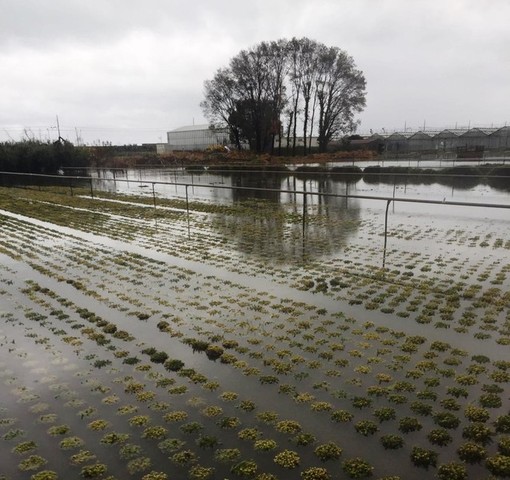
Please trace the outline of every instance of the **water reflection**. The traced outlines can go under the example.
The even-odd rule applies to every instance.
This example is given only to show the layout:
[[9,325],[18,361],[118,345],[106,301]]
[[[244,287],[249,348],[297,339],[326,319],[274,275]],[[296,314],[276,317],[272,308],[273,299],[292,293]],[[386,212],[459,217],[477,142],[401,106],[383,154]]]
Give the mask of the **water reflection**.
[[[380,167],[365,167],[364,172],[357,166],[343,165],[328,170],[309,168],[297,171],[264,169],[246,171],[235,168],[218,170],[206,169],[160,169],[93,172],[98,183],[93,187],[130,195],[155,196],[159,198],[176,198],[230,205],[243,205],[247,207],[243,215],[214,215],[212,224],[242,254],[254,254],[275,261],[315,258],[322,255],[330,256],[341,252],[358,229],[360,219],[375,208],[380,214],[380,234],[384,233],[384,202],[348,196],[384,196],[390,198],[419,198],[444,201],[448,200],[493,203],[508,203],[510,189],[504,190],[507,180],[501,175],[501,182],[493,181],[489,184],[483,177],[461,177],[472,170],[472,166],[455,166],[447,174],[435,172],[427,176],[416,175],[410,171],[402,175],[403,166],[394,170],[393,176]],[[434,205],[400,204],[398,209],[414,215],[435,211]],[[485,208],[483,214],[498,218],[508,215],[506,211],[487,212]],[[465,209],[450,211],[453,216],[472,215]],[[440,214],[448,213],[441,207]]]
[[[356,233],[359,225],[360,213],[359,202],[355,199],[318,195],[316,193],[326,194],[343,193],[348,189],[348,183],[334,182],[327,178],[304,181],[294,179],[291,186],[289,176],[267,172],[252,178],[238,173],[229,176],[232,185],[244,188],[232,190],[232,201],[248,208],[245,215],[215,215],[212,226],[228,238],[240,253],[253,255],[275,262],[286,262],[334,254],[345,248],[349,238]],[[306,201],[304,194],[290,191],[295,189],[306,192]],[[270,190],[250,190],[254,188],[265,188]]]

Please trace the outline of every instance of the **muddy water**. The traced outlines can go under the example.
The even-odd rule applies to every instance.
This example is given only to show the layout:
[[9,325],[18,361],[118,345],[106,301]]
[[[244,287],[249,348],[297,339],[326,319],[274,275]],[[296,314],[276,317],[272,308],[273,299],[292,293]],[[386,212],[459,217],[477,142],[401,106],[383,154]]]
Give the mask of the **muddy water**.
[[[192,215],[192,236],[189,240],[181,222],[162,218],[154,235],[149,221],[112,215],[107,229],[94,234],[2,212],[2,246],[17,251],[18,261],[2,255],[2,311],[14,316],[1,331],[5,337],[1,352],[5,388],[0,395],[8,410],[1,415],[17,418],[27,438],[40,444],[38,453],[49,460],[48,468],[57,469],[65,477],[80,470],[68,465],[70,454],[61,450],[58,441],[25,413],[39,402],[46,402],[58,416],[58,424],[65,423],[118,478],[127,478],[126,462],[120,462],[119,447],[100,444],[102,433],[90,431],[89,421],[101,418],[110,422],[107,432],[131,433],[130,442],[138,444],[154,466],[177,478],[186,476],[187,468],[176,467],[147,439],[116,412],[118,405],[136,404],[139,414],[148,414],[153,425],[166,425],[169,437],[181,438],[200,458],[200,463],[215,466],[218,477],[230,478],[229,468],[215,462],[212,450],[204,451],[197,446],[198,434],[185,434],[177,425],[164,423],[163,414],[123,390],[130,376],[174,409],[188,412],[188,420],[202,423],[204,434],[219,437],[224,448],[240,447],[243,459],[255,458],[262,471],[271,471],[283,478],[290,473],[275,466],[271,454],[257,453],[250,442],[240,442],[236,436],[242,427],[257,427],[265,437],[278,439],[278,450],[293,448],[301,454],[303,467],[320,464],[310,447],[295,446],[288,437],[256,419],[258,411],[273,410],[280,419],[294,419],[320,443],[335,441],[344,448],[343,459],[362,455],[375,466],[375,478],[392,474],[407,478],[436,478],[434,469],[424,470],[413,467],[408,457],[414,444],[440,452],[440,462],[458,460],[454,450],[463,442],[464,406],[479,401],[483,384],[491,384],[492,364],[467,389],[467,398],[459,399],[460,410],[454,412],[463,423],[452,435],[452,445],[442,448],[432,446],[425,436],[435,425],[431,417],[419,417],[423,431],[405,434],[405,447],[389,455],[379,444],[381,434],[399,433],[397,421],[381,424],[375,436],[363,437],[352,426],[360,420],[373,420],[374,408],[393,405],[398,417],[417,416],[410,407],[427,387],[424,377],[408,377],[418,362],[432,357],[441,370],[454,364],[453,374],[432,369],[424,375],[440,383],[429,388],[438,398],[422,400],[441,412],[450,387],[457,385],[455,375],[465,374],[473,355],[487,355],[492,361],[507,358],[508,346],[496,343],[497,336],[481,341],[467,332],[416,322],[414,316],[404,318],[350,303],[368,290],[384,290],[389,286],[411,286],[409,296],[417,295],[427,279],[446,291],[448,283],[463,281],[491,288],[497,271],[508,263],[504,243],[509,222],[472,211],[462,218],[441,209],[416,211],[399,204],[390,210],[387,263],[399,281],[377,283],[369,274],[380,263],[382,212],[379,202],[360,200],[323,207],[324,224],[318,212],[324,205],[310,203],[309,257],[277,253],[289,226],[261,222],[250,234],[248,220],[224,217],[220,214]],[[163,350],[220,385],[214,392],[149,362],[140,351],[148,345]],[[416,390],[402,393],[408,401],[398,405],[384,397],[373,397],[370,408],[353,408],[352,401],[377,383],[376,374],[391,374],[394,382],[410,381]],[[78,316],[76,307],[86,308],[130,333],[135,340],[108,339],[112,342],[100,346],[81,333],[89,324]],[[188,336],[219,343],[222,339],[236,340],[241,348],[232,350],[240,363],[236,365],[210,360],[181,341]],[[329,413],[311,410],[310,401],[301,403],[278,389],[284,384],[355,415],[351,424],[331,422]],[[203,405],[221,406],[225,415],[238,417],[243,426],[229,430],[219,427],[216,419],[203,417]],[[338,276],[353,283],[338,292],[330,282],[326,292],[299,289],[301,279],[310,276],[315,285]],[[240,411],[238,404],[219,398],[223,391],[237,392],[240,400],[250,399],[258,406],[254,413]],[[159,373],[188,388],[184,394],[172,393],[154,383]],[[122,350],[140,358],[151,370],[132,368],[113,353]],[[406,336],[423,335],[424,344],[406,358],[402,353]],[[77,305],[65,306],[45,291],[25,291],[29,279]],[[180,321],[171,325],[182,337],[164,334],[155,325],[167,315]],[[6,455],[9,478],[31,478],[17,471],[18,457]],[[82,418],[76,399],[98,410],[92,418]],[[267,359],[287,363],[295,359],[289,373],[279,373]],[[433,340],[449,341],[447,352],[428,352]],[[62,341],[63,336],[78,335],[84,343],[77,349]],[[325,463],[335,479],[343,478],[339,461]],[[33,362],[37,360],[50,382],[37,382]],[[446,293],[433,290],[419,301],[444,300]],[[488,476],[483,467],[469,466],[470,479]],[[139,232],[109,237],[128,223]],[[506,411],[504,406],[490,409],[490,422]],[[151,312],[150,320],[138,320],[134,311]],[[105,404],[103,398],[115,394],[120,404]],[[18,441],[2,439],[8,453]],[[502,398],[508,398],[508,382],[501,382]],[[103,368],[93,367],[96,359],[112,362]],[[51,313],[60,309],[70,317],[62,320]],[[31,310],[47,317],[44,321],[27,315]],[[488,449],[492,455],[497,449],[497,434]],[[276,384],[261,383],[266,376],[275,376]],[[329,245],[312,245],[323,240],[329,230]],[[59,452],[53,461],[47,445]],[[461,311],[470,307],[467,299],[458,307]],[[509,281],[505,277],[499,287],[506,290]],[[21,396],[13,388],[29,388]],[[508,309],[498,313],[501,324]],[[475,280],[488,269],[486,280]],[[270,248],[274,258],[262,254]],[[15,347],[4,348],[15,339]]]

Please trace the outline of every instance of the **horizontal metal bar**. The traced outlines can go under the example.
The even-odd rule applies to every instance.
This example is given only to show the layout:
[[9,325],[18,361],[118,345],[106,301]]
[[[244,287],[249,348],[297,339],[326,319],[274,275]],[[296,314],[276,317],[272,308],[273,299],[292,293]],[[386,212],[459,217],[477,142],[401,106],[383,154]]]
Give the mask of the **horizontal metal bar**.
[[184,182],[169,182],[146,180],[112,179],[108,179],[80,176],[49,175],[29,173],[0,172],[2,174],[37,177],[66,179],[87,180],[134,183],[138,184],[157,185],[163,185],[199,188],[212,189],[234,190],[257,191],[262,191],[276,193],[284,193],[302,195],[311,195],[336,198],[348,198],[369,200],[402,202],[411,203],[430,204],[454,206],[463,206],[487,208],[491,208],[510,209],[510,204],[501,204],[478,202],[462,202],[442,200],[433,200],[409,198],[404,198],[389,196],[378,196],[360,195],[329,193],[300,190],[278,189],[243,186],[232,186],[220,185],[200,184]]

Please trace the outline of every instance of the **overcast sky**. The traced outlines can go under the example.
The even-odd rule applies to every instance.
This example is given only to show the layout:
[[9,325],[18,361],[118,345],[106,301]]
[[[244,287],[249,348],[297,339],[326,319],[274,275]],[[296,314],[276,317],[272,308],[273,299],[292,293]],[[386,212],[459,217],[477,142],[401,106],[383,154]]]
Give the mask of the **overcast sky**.
[[360,132],[413,128],[459,126],[500,126],[510,123],[510,0],[228,0],[0,0],[0,140],[22,139],[23,129],[41,140],[56,139],[56,118],[58,114],[62,136],[74,142],[78,134],[87,144],[108,141],[118,144],[166,141],[166,131],[185,125],[206,123],[199,105],[203,97],[203,83],[240,51],[263,41],[306,36],[330,46],[338,46],[351,55],[367,79],[367,106],[362,114]]

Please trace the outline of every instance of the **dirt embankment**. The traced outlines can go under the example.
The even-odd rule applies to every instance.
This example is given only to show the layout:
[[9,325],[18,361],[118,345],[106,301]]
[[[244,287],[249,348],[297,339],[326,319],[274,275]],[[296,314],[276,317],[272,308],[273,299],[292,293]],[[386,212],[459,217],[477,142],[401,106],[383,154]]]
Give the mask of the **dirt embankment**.
[[358,160],[372,160],[378,157],[375,151],[343,151],[321,154],[313,154],[306,156],[286,156],[256,155],[250,152],[243,152],[232,151],[228,152],[175,152],[161,155],[153,154],[138,154],[107,156],[93,158],[93,167],[113,167],[120,168],[143,167],[164,167],[198,165],[260,165],[317,164],[324,164],[330,162],[334,162]]

